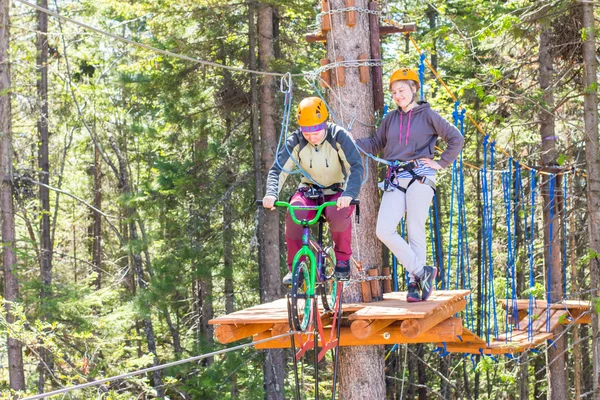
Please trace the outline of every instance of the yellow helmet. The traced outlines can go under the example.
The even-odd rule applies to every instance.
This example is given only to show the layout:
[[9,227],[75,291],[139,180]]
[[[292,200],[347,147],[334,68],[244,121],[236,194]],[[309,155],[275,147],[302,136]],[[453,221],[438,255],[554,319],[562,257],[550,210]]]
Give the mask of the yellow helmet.
[[414,81],[419,89],[420,83],[418,73],[414,70],[407,68],[403,68],[395,71],[392,75],[390,79],[390,89],[393,82],[401,80],[407,80]]
[[314,132],[325,128],[328,115],[328,111],[326,106],[322,99],[318,97],[309,97],[302,100],[298,106],[297,121],[300,127],[303,132]]

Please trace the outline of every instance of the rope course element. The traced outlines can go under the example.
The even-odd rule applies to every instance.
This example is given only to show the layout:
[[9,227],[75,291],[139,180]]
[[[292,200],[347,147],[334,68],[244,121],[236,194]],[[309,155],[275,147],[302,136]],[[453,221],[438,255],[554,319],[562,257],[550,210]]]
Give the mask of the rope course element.
[[[168,368],[174,366],[196,361],[242,349],[246,347],[254,346],[257,344],[285,338],[303,332],[297,332],[294,331],[275,336],[265,339],[240,345],[217,351],[176,361],[142,369],[103,379],[60,389],[54,391],[48,392],[25,398],[22,400],[35,400],[58,395],[85,388],[96,386],[117,380],[124,379],[151,372]],[[310,334],[310,332],[304,332],[304,334]]]

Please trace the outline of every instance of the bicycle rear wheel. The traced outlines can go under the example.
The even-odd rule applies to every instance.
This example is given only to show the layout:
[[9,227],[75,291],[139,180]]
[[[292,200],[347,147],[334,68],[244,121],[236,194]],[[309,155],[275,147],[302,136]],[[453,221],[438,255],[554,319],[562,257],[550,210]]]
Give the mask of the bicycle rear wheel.
[[310,278],[309,269],[305,261],[297,263],[294,269],[292,280],[291,297],[291,301],[292,321],[294,325],[294,330],[299,331],[305,331],[309,324],[312,299],[308,294],[309,282]]
[[332,311],[335,307],[337,288],[337,282],[334,278],[336,259],[333,247],[327,247],[323,250],[324,256],[322,269],[324,281],[319,284],[319,291],[323,308],[328,311]]

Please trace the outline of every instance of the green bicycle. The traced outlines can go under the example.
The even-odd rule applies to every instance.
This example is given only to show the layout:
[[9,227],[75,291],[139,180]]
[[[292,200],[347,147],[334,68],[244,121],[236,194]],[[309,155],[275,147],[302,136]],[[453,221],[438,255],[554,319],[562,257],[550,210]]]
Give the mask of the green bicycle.
[[[282,201],[276,201],[274,206],[287,208],[293,222],[303,226],[301,249],[295,254],[292,265],[291,305],[293,329],[300,331],[306,331],[314,317],[318,314],[317,296],[321,298],[322,305],[325,311],[336,311],[336,306],[339,301],[338,297],[338,281],[333,278],[336,262],[333,246],[323,247],[324,219],[323,212],[326,207],[337,206],[335,201],[326,202],[318,206],[298,206]],[[299,210],[306,211],[316,211],[315,218],[299,220],[294,213]],[[310,227],[318,223],[318,232],[316,240],[311,240]],[[360,200],[352,200],[350,205],[359,205]],[[259,199],[258,204],[263,204]]]

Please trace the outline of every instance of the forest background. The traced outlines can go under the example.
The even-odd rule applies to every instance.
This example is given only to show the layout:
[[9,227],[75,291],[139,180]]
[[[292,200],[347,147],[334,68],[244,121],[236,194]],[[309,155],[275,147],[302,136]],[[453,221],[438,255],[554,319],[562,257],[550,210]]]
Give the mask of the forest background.
[[[263,233],[271,227],[283,227],[275,213],[266,218],[253,202],[264,192],[264,177],[271,164],[283,118],[284,95],[279,89],[279,77],[247,73],[241,68],[293,75],[293,104],[323,88],[307,72],[317,70],[327,51],[322,44],[306,42],[305,35],[319,30],[320,3],[305,1],[199,1],[179,0],[95,1],[39,0],[37,4],[56,13],[129,40],[188,57],[184,59],[127,43],[37,11],[19,0],[2,3],[2,33],[0,41],[11,57],[0,72],[3,90],[2,125],[3,184],[2,211],[14,206],[14,241],[6,240],[7,219],[3,219],[4,311],[1,324],[0,383],[3,398],[11,398],[15,392],[34,394],[223,349],[214,339],[209,319],[281,296],[280,275],[285,269],[283,230],[275,228],[276,254],[265,254]],[[534,288],[530,288],[525,234],[521,233],[516,256],[518,295],[544,297],[547,257],[566,261],[567,297],[594,300],[597,286],[590,271],[598,254],[592,242],[600,239],[586,228],[590,217],[589,182],[598,183],[597,166],[590,168],[590,139],[597,146],[597,102],[595,136],[586,134],[584,95],[595,95],[598,86],[586,84],[584,43],[591,38],[596,59],[600,53],[592,28],[584,29],[586,6],[592,10],[591,27],[599,25],[593,2],[560,1],[417,1],[381,1],[378,9],[396,22],[417,23],[413,37],[461,103],[494,141],[522,164],[567,175],[565,196],[560,191],[559,240],[569,245],[547,254],[545,211],[539,210],[536,221]],[[439,357],[430,346],[414,345],[398,347],[385,361],[387,398],[454,398],[544,398],[550,395],[550,364],[545,350],[514,359],[454,356]],[[246,349],[69,394],[70,398],[245,398],[291,398],[293,387],[289,354]],[[553,379],[564,379],[567,397],[594,397],[598,372],[592,326],[565,328],[565,366]],[[480,237],[482,136],[473,125],[466,123],[464,160],[473,166],[464,169],[470,237]],[[404,34],[382,37],[384,85],[392,71],[403,66],[417,68],[419,55]],[[499,191],[493,224],[498,298],[505,290],[507,233]],[[451,168],[439,173],[438,192],[442,243],[449,244]],[[451,122],[454,101],[430,72],[426,70],[425,98]],[[513,160],[498,154],[498,169],[507,168]],[[310,367],[306,367],[304,389],[311,391]],[[227,69],[196,62],[195,58],[233,67]],[[276,263],[276,272],[265,270],[265,257]],[[294,178],[290,178],[282,198],[294,191]],[[480,240],[472,240],[472,254],[478,254]],[[331,377],[330,365],[322,365],[324,376]]]

